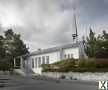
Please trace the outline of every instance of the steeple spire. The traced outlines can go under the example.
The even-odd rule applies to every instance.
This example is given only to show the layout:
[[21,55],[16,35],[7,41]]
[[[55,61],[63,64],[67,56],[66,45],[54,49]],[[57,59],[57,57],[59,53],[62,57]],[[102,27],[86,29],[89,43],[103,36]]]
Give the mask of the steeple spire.
[[73,27],[74,25],[75,32],[76,33],[72,34],[73,40],[77,40],[75,41],[78,42],[78,35],[77,24],[76,17],[75,10],[74,8],[73,20]]

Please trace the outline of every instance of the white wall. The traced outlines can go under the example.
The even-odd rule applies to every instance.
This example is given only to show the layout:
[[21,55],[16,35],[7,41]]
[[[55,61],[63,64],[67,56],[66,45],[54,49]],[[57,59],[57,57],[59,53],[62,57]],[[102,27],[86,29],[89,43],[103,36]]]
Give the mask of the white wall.
[[102,72],[102,73],[97,72],[91,73],[93,72],[86,72],[82,73],[78,72],[70,72],[66,73],[52,72],[43,72],[42,75],[49,77],[55,78],[59,78],[63,75],[67,76],[66,77],[66,79],[70,79],[71,76],[73,79],[83,80],[88,81],[97,81],[98,82],[100,80],[108,80],[108,72],[104,72],[106,73]]
[[[41,74],[42,68],[41,67],[37,67],[35,66],[36,62],[35,63],[35,58],[41,57],[41,64],[42,62],[42,57],[45,56],[43,57],[49,56],[49,64],[55,63],[56,62],[60,60],[60,51],[54,51],[56,52],[52,52],[43,54],[30,56],[28,60],[28,64],[31,69],[36,73]],[[79,48],[70,48],[68,49],[63,49],[63,53],[64,55],[73,54],[73,58],[78,59],[79,57]],[[32,68],[32,59],[34,59],[34,68]]]
[[[29,57],[29,62],[28,60],[29,64],[29,67],[36,73],[41,74],[42,68],[41,67],[37,67],[35,66],[36,62],[35,63],[35,58],[41,57],[41,61],[42,61],[42,57],[45,56],[43,57],[49,56],[49,64],[56,62],[60,60],[60,56],[59,53],[60,55],[59,51],[54,52],[48,53],[47,53],[39,55],[34,55]],[[32,59],[34,59],[34,68],[32,68]],[[41,62],[41,63],[42,63],[43,62]]]
[[69,49],[64,49],[64,55],[73,54],[73,58],[78,59],[79,57],[79,48],[67,48]]
[[55,52],[47,53],[44,54],[31,56],[31,60],[33,57],[35,59],[37,57],[41,57],[42,59],[42,56],[46,56],[44,57],[49,56],[49,62],[50,64],[55,62],[59,60],[60,59],[59,52],[59,51]]

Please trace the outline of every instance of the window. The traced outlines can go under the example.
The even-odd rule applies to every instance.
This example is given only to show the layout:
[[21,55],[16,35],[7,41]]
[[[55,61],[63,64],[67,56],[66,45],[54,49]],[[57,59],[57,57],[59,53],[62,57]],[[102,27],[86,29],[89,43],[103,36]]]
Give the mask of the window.
[[42,65],[41,64],[41,57],[38,57],[38,66]]
[[65,53],[64,58],[66,58],[66,54]]
[[34,68],[34,59],[32,57],[32,68]]
[[45,57],[43,55],[42,60],[42,64],[45,64]]
[[16,58],[15,61],[15,68],[18,69],[19,69],[21,65],[21,61],[20,58]]
[[46,64],[49,64],[49,56],[46,56]]
[[35,58],[35,67],[37,67],[37,58]]
[[73,58],[73,54],[71,54],[71,58]]
[[70,54],[68,54],[68,58],[70,58]]

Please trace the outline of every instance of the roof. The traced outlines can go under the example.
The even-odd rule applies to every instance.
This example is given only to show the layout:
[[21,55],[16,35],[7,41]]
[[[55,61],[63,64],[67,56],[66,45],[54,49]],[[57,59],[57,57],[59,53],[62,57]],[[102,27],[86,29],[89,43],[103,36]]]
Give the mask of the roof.
[[31,53],[30,54],[29,56],[37,55],[47,53],[58,51],[61,49],[62,49],[75,48],[80,46],[78,45],[82,42],[77,42],[79,43],[68,44],[60,46],[50,48],[44,49],[40,49]]

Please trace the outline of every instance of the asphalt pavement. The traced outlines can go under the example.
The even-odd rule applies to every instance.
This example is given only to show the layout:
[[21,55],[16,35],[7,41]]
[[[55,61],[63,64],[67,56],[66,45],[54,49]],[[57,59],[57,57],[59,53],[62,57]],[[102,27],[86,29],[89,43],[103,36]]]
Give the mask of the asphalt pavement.
[[98,83],[94,82],[83,81],[77,80],[65,80],[49,79],[34,78],[28,77],[24,77],[16,75],[0,75],[0,90],[98,90]]

